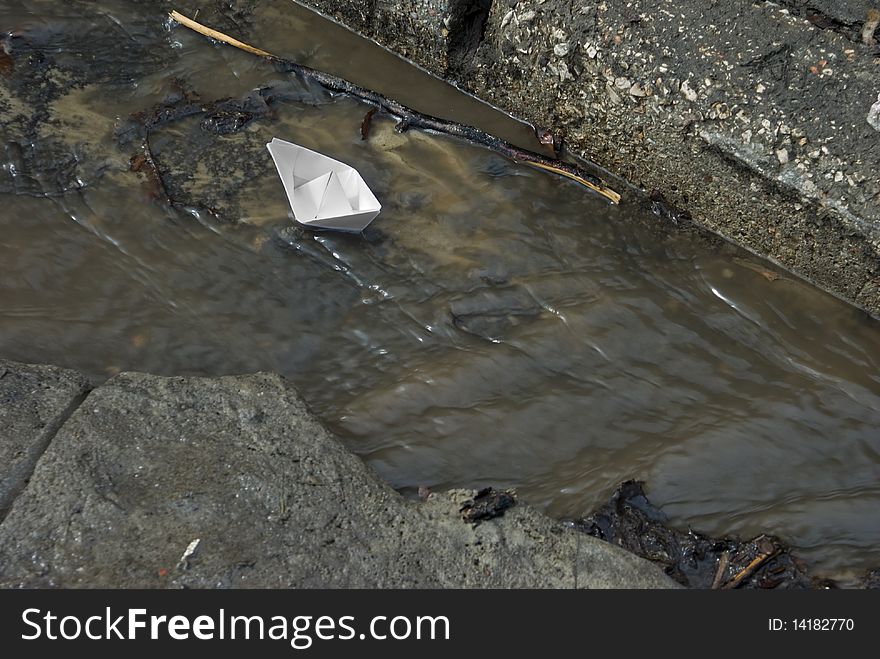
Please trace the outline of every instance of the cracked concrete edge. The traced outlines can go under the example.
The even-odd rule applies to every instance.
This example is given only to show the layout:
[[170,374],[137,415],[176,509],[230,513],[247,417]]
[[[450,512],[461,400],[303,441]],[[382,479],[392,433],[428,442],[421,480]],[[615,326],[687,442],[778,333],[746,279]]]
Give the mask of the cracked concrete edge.
[[876,0],[785,0],[781,3],[734,0],[709,6],[701,1],[607,3],[596,0],[576,5],[560,0],[494,0],[486,17],[476,12],[480,40],[471,57],[461,57],[458,16],[484,3],[465,0],[355,0],[308,0],[302,2],[503,110],[540,127],[563,133],[569,149],[646,191],[660,191],[672,206],[688,211],[697,224],[767,258],[825,290],[880,317],[880,129],[870,123],[871,109],[880,90],[880,50],[861,42],[861,26],[868,11],[880,5]]
[[0,521],[4,518],[13,501],[24,488],[38,461],[62,425],[85,398],[90,388],[89,379],[75,371],[52,366],[23,364],[0,359]]
[[[425,502],[407,500],[388,486],[311,414],[293,386],[278,375],[266,373],[208,378],[168,377],[123,372],[95,389],[58,430],[0,527],[0,587],[245,587],[650,588],[678,587],[656,565],[574,530],[521,502],[500,517],[474,525],[463,520],[459,509],[473,491],[457,490],[432,494]],[[55,377],[61,369],[12,364],[8,371]],[[16,406],[13,399],[3,407],[7,413]],[[65,371],[74,383],[85,381]]]

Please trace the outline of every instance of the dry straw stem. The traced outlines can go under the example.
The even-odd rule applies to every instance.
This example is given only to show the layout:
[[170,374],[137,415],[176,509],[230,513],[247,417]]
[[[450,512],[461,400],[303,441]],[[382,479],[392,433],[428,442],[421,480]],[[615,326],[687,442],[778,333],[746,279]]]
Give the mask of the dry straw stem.
[[722,586],[723,590],[733,589],[742,583],[745,579],[753,574],[763,563],[776,555],[778,550],[762,553],[757,556],[744,568],[729,581]]
[[599,178],[572,164],[518,147],[474,127],[442,119],[421,113],[371,90],[363,88],[341,78],[274,55],[201,24],[173,10],[170,15],[173,20],[198,33],[276,63],[283,69],[315,82],[332,91],[344,93],[357,98],[398,119],[397,130],[402,133],[411,128],[418,128],[457,137],[491,149],[512,160],[555,173],[573,180],[593,191],[615,204],[620,203],[621,195],[609,187]]
[[199,33],[219,41],[226,43],[242,50],[262,57],[266,57],[270,58],[274,57],[271,53],[242,42],[225,34],[205,26],[173,10],[170,14],[171,18],[180,24]]

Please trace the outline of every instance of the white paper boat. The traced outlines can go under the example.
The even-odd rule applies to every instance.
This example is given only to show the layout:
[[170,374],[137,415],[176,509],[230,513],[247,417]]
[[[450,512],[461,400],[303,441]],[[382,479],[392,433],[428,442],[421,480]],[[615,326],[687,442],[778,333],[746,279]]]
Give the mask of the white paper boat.
[[301,146],[274,137],[267,145],[283,184],[296,220],[301,223],[313,227],[354,232],[361,232],[381,210],[381,206],[360,175],[353,167]]

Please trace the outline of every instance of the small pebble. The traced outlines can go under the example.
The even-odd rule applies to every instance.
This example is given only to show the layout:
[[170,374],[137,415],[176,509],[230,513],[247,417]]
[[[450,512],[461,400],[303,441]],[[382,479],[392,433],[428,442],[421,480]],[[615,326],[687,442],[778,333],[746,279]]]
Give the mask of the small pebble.
[[689,101],[693,102],[697,100],[697,92],[689,86],[688,81],[684,81],[681,85],[680,90],[683,96]]
[[868,124],[872,126],[876,130],[880,131],[880,95],[878,93],[877,102],[873,104],[869,111],[867,116],[867,120]]

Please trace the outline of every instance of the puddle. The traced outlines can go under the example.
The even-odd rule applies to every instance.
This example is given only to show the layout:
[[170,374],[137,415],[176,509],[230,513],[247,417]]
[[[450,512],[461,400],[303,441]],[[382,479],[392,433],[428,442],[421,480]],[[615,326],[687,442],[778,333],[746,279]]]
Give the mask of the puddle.
[[[278,371],[292,379],[322,419],[391,484],[414,496],[419,487],[516,487],[521,498],[558,517],[580,518],[605,502],[621,480],[646,480],[650,497],[675,523],[713,535],[774,533],[821,573],[849,583],[880,562],[880,434],[880,331],[864,314],[730,246],[675,230],[633,201],[613,208],[571,182],[515,165],[485,150],[417,131],[398,136],[389,120],[376,117],[369,141],[360,141],[364,105],[292,82],[267,63],[163,23],[164,5],[103,0],[97,3],[12,2],[11,68],[0,77],[0,136],[5,147],[0,174],[0,354],[10,359],[64,364],[101,379],[125,369],[176,375]],[[257,11],[205,8],[199,18],[268,50],[344,76],[432,114],[470,123],[534,149],[532,131],[289,2],[267,2]],[[305,232],[292,227],[285,195],[264,145],[273,136],[299,143],[356,166],[383,204],[383,211],[363,236]],[[242,99],[259,87],[276,93],[268,111],[236,132],[220,135],[203,127],[198,114],[155,128],[149,142],[165,181],[182,204],[171,207],[156,198],[146,177],[128,171],[140,141],[119,139],[129,117],[169,98]]]

